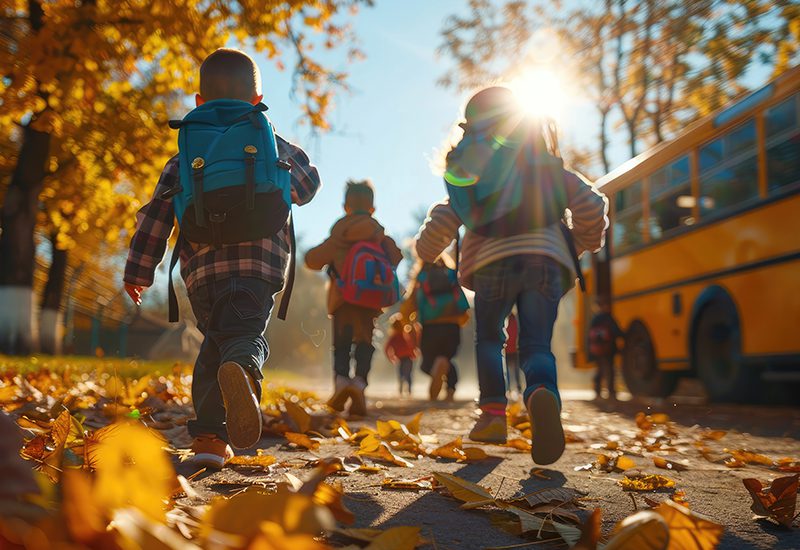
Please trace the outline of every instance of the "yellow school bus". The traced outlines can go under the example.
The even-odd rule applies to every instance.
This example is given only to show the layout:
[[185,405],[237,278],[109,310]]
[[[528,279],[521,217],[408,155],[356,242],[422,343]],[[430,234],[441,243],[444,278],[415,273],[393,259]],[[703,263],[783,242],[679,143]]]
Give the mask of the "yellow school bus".
[[614,317],[627,333],[621,364],[624,381],[633,395],[668,396],[682,376],[700,377],[711,399],[740,401],[754,397],[760,377],[797,380],[800,374],[800,67],[796,67],[754,92],[686,128],[677,137],[635,157],[598,181],[597,186],[609,196],[611,225],[606,249],[593,259],[587,274],[587,293],[578,298],[575,363],[578,368],[587,367],[586,336],[598,296],[609,297]]

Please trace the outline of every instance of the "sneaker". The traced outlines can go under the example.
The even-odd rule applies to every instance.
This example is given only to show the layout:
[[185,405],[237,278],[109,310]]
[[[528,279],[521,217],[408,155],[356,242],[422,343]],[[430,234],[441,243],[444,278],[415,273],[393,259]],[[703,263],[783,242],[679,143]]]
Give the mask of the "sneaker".
[[564,434],[560,416],[560,408],[556,395],[542,386],[536,389],[529,397],[526,404],[532,430],[531,455],[535,463],[541,465],[547,465],[555,462],[562,456],[565,446]]
[[469,433],[469,439],[476,442],[504,444],[507,440],[507,427],[505,414],[500,415],[483,412],[482,413]]
[[357,376],[352,379],[350,386],[352,399],[349,411],[349,416],[360,416],[362,417],[367,415],[367,410],[365,394],[365,390],[367,386],[366,381],[361,377]]
[[347,377],[340,375],[336,375],[335,382],[334,392],[330,399],[328,400],[327,405],[337,412],[342,412],[348,399],[351,397],[351,380]]
[[441,391],[445,379],[450,367],[449,361],[442,359],[435,362],[431,375],[431,380],[429,390],[429,397],[431,401],[437,400]]
[[256,391],[256,382],[237,362],[227,361],[219,369],[217,377],[221,392],[226,413],[226,423],[230,444],[235,448],[244,449],[252,446],[260,439],[262,431],[262,416]]
[[205,468],[220,469],[224,466],[227,461],[234,457],[234,453],[230,445],[212,434],[204,434],[194,438],[191,449],[195,455],[189,461],[194,465]]
[[447,388],[445,400],[447,402],[453,402],[454,400],[455,389],[453,388]]

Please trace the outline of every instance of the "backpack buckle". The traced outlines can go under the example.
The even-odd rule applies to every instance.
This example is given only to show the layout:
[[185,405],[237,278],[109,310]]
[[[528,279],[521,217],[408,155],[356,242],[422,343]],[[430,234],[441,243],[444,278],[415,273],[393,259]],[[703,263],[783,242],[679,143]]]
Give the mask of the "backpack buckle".
[[209,212],[209,220],[214,223],[221,223],[225,221],[226,219],[226,212]]

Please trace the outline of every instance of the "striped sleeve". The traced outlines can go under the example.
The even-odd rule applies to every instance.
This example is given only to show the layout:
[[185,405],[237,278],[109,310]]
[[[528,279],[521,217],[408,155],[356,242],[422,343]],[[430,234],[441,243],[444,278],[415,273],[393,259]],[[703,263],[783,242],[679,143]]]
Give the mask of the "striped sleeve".
[[571,226],[578,255],[584,251],[596,252],[604,245],[605,233],[609,224],[608,215],[608,201],[606,197],[590,184],[573,173],[569,172],[565,180],[568,198],[568,207],[571,213]]
[[291,185],[297,196],[297,205],[304,205],[311,201],[321,187],[321,181],[317,168],[310,162],[309,158],[303,149],[298,146],[288,142],[279,136],[276,136],[277,143],[280,157],[288,161],[291,165]]
[[450,206],[449,201],[445,200],[434,205],[430,210],[427,217],[418,234],[415,243],[417,255],[424,261],[433,262],[454,240],[461,225],[460,220]]

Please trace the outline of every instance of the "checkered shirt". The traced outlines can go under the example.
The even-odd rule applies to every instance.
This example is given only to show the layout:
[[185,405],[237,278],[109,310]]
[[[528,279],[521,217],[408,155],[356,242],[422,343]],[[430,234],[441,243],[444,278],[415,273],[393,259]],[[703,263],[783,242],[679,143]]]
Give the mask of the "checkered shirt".
[[[219,249],[211,245],[192,243],[180,238],[182,245],[179,251],[181,274],[189,294],[214,280],[219,280],[234,276],[259,278],[277,284],[283,284],[290,248],[288,228],[284,227],[274,236],[257,240],[233,244],[225,244]],[[167,243],[175,224],[175,213],[171,198],[161,199],[162,193],[177,184],[179,179],[179,161],[177,155],[169,160],[161,174],[151,200],[138,211],[136,230],[132,238],[124,274],[124,282],[148,288],[152,285],[156,269],[163,259],[167,248]],[[280,158],[287,160],[291,165],[291,184],[299,206],[308,203],[321,187],[318,171],[301,148],[276,136]]]

